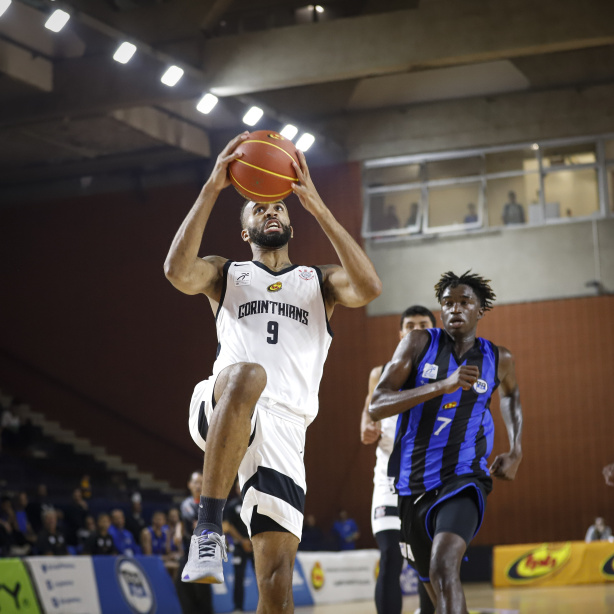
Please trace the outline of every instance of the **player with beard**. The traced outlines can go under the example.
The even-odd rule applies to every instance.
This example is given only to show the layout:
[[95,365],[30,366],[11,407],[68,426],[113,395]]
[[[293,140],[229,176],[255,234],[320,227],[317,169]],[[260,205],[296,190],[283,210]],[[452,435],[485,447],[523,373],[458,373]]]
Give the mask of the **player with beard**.
[[221,190],[230,184],[227,174],[228,163],[242,155],[234,150],[248,136],[248,132],[234,138],[219,155],[211,175],[173,240],[165,265],[166,276],[175,287],[187,294],[206,294],[216,319],[218,350],[211,377],[196,386],[191,402],[189,423],[191,435],[201,449],[206,450],[198,522],[191,540],[188,560],[181,577],[186,582],[222,583],[222,560],[226,560],[226,547],[222,532],[222,512],[237,472],[243,500],[241,515],[252,539],[259,596],[258,612],[293,612],[292,573],[302,528],[306,484],[303,458],[305,430],[317,414],[319,385],[332,334],[328,321],[336,304],[360,308],[381,293],[381,283],[368,257],[332,215],[317,193],[302,153],[294,166],[299,181],[292,186],[303,207],[315,217],[335,249],[341,263],[316,267],[291,264],[287,244],[294,234],[285,203],[260,204],[249,201],[241,208],[241,238],[251,246],[253,260],[237,262],[218,256],[197,257],[209,215]]

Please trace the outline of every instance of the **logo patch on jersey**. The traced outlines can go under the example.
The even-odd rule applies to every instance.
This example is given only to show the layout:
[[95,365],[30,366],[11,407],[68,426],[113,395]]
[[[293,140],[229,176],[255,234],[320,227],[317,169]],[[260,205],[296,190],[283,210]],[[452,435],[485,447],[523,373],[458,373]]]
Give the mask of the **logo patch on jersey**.
[[272,292],[277,292],[281,290],[282,288],[282,282],[276,282],[267,287],[267,291]]
[[473,386],[473,388],[478,394],[482,394],[488,391],[488,385],[486,381],[481,379],[478,379]]
[[299,277],[304,280],[311,280],[314,276],[314,271],[311,269],[298,269]]
[[238,274],[235,278],[235,286],[238,286],[251,285],[251,271],[246,271]]
[[452,402],[445,404],[443,407],[444,411],[446,409],[451,409],[455,408],[458,404],[457,402]]
[[427,379],[436,379],[438,372],[438,365],[437,365],[426,363],[424,367],[422,376]]

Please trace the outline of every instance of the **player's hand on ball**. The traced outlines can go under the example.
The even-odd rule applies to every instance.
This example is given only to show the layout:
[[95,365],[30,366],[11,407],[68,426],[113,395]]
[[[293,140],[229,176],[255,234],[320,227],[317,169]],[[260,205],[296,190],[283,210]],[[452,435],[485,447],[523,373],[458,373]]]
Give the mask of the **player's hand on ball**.
[[231,140],[217,157],[215,165],[208,182],[213,188],[219,191],[230,185],[230,180],[228,176],[228,164],[242,155],[241,153],[234,152],[241,142],[248,138],[249,132],[245,131]]
[[297,150],[300,166],[293,161],[293,166],[297,175],[299,183],[293,183],[292,186],[294,192],[298,197],[301,203],[310,213],[314,214],[318,211],[318,207],[322,207],[323,203],[319,195],[311,178],[303,151]]
[[491,475],[497,478],[509,481],[513,480],[515,477],[522,457],[511,452],[507,452],[499,455],[496,457],[489,470]]

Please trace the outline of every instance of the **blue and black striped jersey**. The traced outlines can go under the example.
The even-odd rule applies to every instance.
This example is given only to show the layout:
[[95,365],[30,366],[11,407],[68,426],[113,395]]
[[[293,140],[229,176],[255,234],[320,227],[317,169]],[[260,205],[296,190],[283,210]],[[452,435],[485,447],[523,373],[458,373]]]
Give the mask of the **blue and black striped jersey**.
[[477,338],[473,347],[461,357],[455,356],[453,339],[442,329],[428,329],[430,340],[402,389],[414,388],[448,378],[460,365],[476,365],[481,375],[476,383],[468,392],[459,388],[455,393],[441,395],[418,405],[400,414],[397,423],[394,448],[389,462],[389,475],[395,476],[395,483],[400,496],[415,495],[436,489],[449,479],[458,476],[477,476],[490,482],[487,460],[493,448],[494,425],[490,409],[491,398],[499,383],[497,375],[498,363],[498,348],[488,340]]

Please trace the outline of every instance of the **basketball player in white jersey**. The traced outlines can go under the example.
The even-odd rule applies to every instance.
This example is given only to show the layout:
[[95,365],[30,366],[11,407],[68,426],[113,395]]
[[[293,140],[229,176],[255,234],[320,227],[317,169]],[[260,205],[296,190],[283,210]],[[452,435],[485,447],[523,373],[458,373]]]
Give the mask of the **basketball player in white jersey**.
[[[375,422],[370,418],[368,410],[372,394],[378,383],[385,365],[381,365],[373,368],[369,376],[368,391],[361,416],[361,442],[367,445],[377,442],[371,515],[372,531],[380,551],[380,564],[375,593],[377,614],[402,614],[402,593],[399,581],[403,563],[400,547],[401,536],[400,532],[401,524],[398,509],[398,497],[395,493],[394,478],[388,476],[388,462],[393,446],[398,415]],[[411,330],[436,328],[436,319],[432,312],[423,306],[415,305],[406,309],[401,316],[400,321],[399,339],[403,339]],[[419,584],[421,610],[419,614],[430,614],[433,610],[433,606],[423,586]]]
[[251,247],[253,260],[238,263],[219,256],[197,257],[207,222],[220,191],[230,184],[227,174],[228,163],[242,155],[234,151],[249,134],[245,132],[231,141],[218,157],[210,177],[175,236],[165,263],[165,274],[174,286],[186,294],[206,294],[216,319],[218,352],[211,377],[196,386],[191,403],[189,425],[193,439],[206,452],[199,517],[181,579],[189,582],[222,583],[222,559],[226,559],[225,541],[222,535],[222,511],[237,472],[244,502],[241,514],[252,539],[259,596],[258,613],[293,612],[292,573],[302,527],[306,484],[303,458],[305,430],[317,413],[319,383],[332,334],[328,322],[336,304],[361,308],[381,293],[380,281],[369,258],[332,215],[315,190],[303,153],[299,153],[300,165],[294,164],[299,182],[292,186],[303,207],[315,217],[339,256],[341,264],[316,267],[292,265],[288,253],[288,242],[294,232],[284,202],[265,204],[246,202],[241,212],[242,237]]

